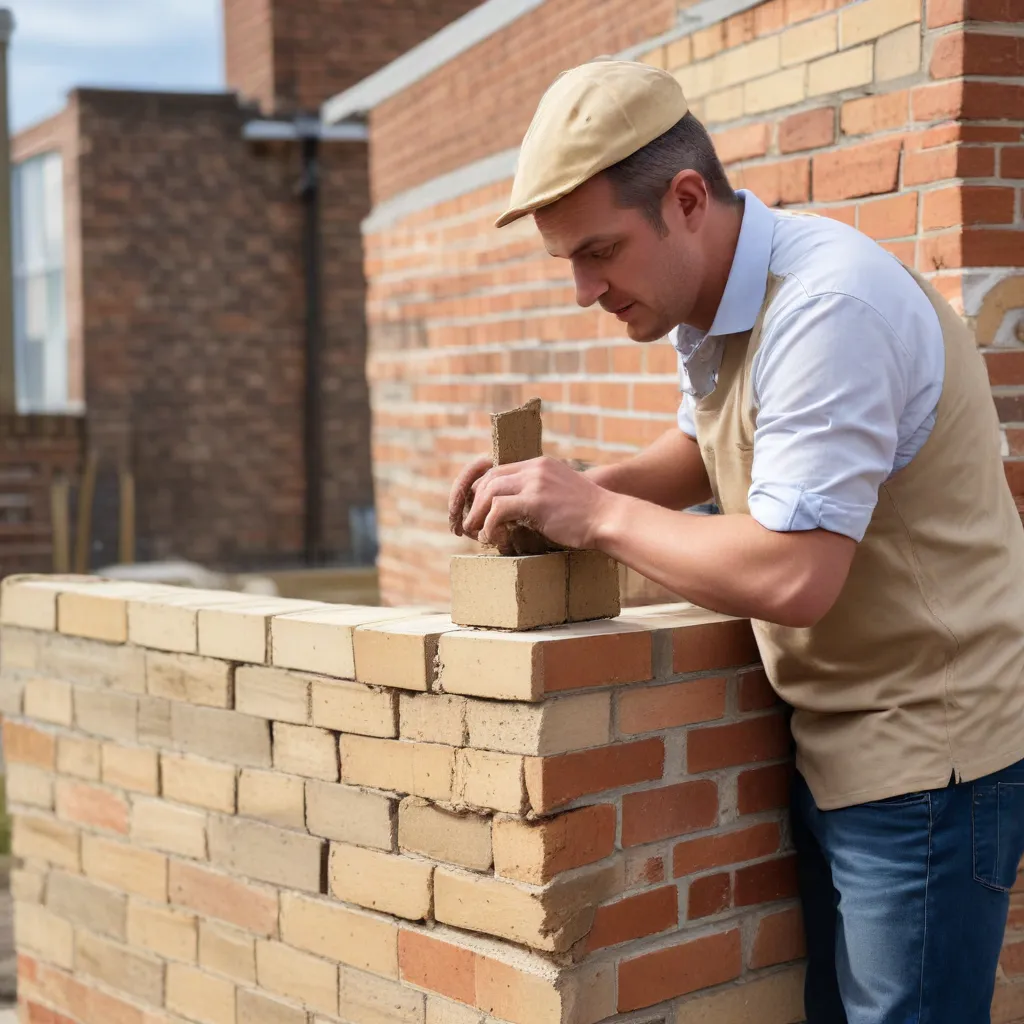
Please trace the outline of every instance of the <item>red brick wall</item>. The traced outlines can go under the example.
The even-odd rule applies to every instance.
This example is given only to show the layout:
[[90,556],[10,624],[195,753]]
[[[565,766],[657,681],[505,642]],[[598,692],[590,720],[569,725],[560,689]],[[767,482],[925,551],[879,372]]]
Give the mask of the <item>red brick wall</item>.
[[[919,0],[772,0],[648,55],[679,74],[696,113],[710,124],[735,184],[750,188],[769,204],[809,207],[857,226],[930,277],[979,328],[1007,436],[1008,470],[1016,492],[1024,486],[1024,353],[1012,322],[1024,305],[1024,276],[1012,272],[1024,263],[1021,215],[1024,44],[1019,3],[972,1]],[[447,534],[446,497],[450,480],[469,454],[487,449],[488,412],[537,394],[544,399],[547,451],[592,463],[618,459],[650,441],[672,424],[678,399],[674,355],[668,343],[634,346],[606,313],[577,310],[566,265],[546,257],[530,221],[497,233],[490,225],[508,196],[506,180],[407,216],[366,238],[374,425],[374,461],[381,539],[381,587],[387,601],[442,600],[447,593],[447,556],[462,547]],[[551,15],[568,9],[569,0],[553,0],[374,111],[370,189],[377,200],[516,143],[540,92],[557,70],[612,47],[599,40],[598,18],[580,16],[569,31],[553,32]],[[475,103],[460,120],[448,115],[456,83]],[[431,145],[414,160],[408,146],[413,116]],[[509,115],[487,120],[491,95]],[[519,73],[512,77],[500,54],[512,53]],[[616,7],[608,3],[601,25],[614,24]],[[661,29],[651,4],[649,34]]]
[[[293,190],[302,170],[296,145],[254,146],[241,139],[245,113],[232,98],[86,91],[79,92],[87,404],[90,440],[111,463],[126,457],[136,470],[139,558],[185,557],[223,566],[299,557],[303,542],[304,470],[302,447],[305,300],[302,255],[302,210]],[[359,142],[325,146],[323,211],[325,510],[326,547],[334,554],[348,554],[348,507],[371,504],[362,280],[357,227],[367,208],[365,146]],[[101,477],[97,501],[97,564],[115,557],[115,479],[110,471]]]
[[480,0],[403,0],[399,3],[366,2],[359,0],[224,0],[227,80],[244,95],[257,99],[266,111],[316,110],[323,101],[371,74],[479,4]]

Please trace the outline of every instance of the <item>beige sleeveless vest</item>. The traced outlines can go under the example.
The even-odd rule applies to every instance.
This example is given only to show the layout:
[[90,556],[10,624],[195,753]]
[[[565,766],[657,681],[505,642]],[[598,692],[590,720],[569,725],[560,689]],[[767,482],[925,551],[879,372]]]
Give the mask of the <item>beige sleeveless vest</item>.
[[[797,746],[797,764],[821,809],[831,809],[947,785],[951,778],[972,780],[1024,759],[1024,530],[1004,475],[998,423],[985,367],[968,328],[932,286],[910,271],[938,313],[945,341],[945,376],[934,429],[917,456],[882,485],[874,514],[837,603],[817,625],[803,630],[755,621],[754,629],[767,672],[780,697],[794,708],[792,727]],[[747,513],[756,412],[751,389],[751,367],[766,314],[781,281],[770,274],[765,302],[752,331],[727,337],[716,390],[696,404],[697,436],[717,502],[725,514]]]

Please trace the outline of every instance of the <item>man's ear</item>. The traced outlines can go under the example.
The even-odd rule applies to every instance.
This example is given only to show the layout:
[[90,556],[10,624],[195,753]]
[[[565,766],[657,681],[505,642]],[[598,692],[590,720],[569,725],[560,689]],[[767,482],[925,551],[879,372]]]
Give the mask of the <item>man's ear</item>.
[[710,197],[706,181],[700,173],[691,169],[683,169],[676,174],[669,185],[666,200],[677,217],[681,216],[691,228],[695,227],[702,221],[710,202]]

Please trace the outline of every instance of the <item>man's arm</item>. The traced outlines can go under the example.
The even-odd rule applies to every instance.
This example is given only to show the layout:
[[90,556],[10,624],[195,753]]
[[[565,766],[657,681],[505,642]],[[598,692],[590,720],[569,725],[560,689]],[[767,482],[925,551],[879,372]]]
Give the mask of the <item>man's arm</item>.
[[679,510],[708,501],[711,497],[711,488],[699,447],[695,439],[673,426],[642,452],[624,461],[587,470],[585,474],[602,488],[623,495],[631,496],[670,509]]

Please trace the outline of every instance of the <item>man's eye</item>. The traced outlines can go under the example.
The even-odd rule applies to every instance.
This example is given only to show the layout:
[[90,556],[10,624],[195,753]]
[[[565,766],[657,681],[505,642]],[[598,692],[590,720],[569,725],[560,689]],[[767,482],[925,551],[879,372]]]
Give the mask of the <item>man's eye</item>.
[[615,245],[611,245],[599,250],[593,251],[591,255],[595,258],[601,260],[610,258],[613,254],[615,250]]

